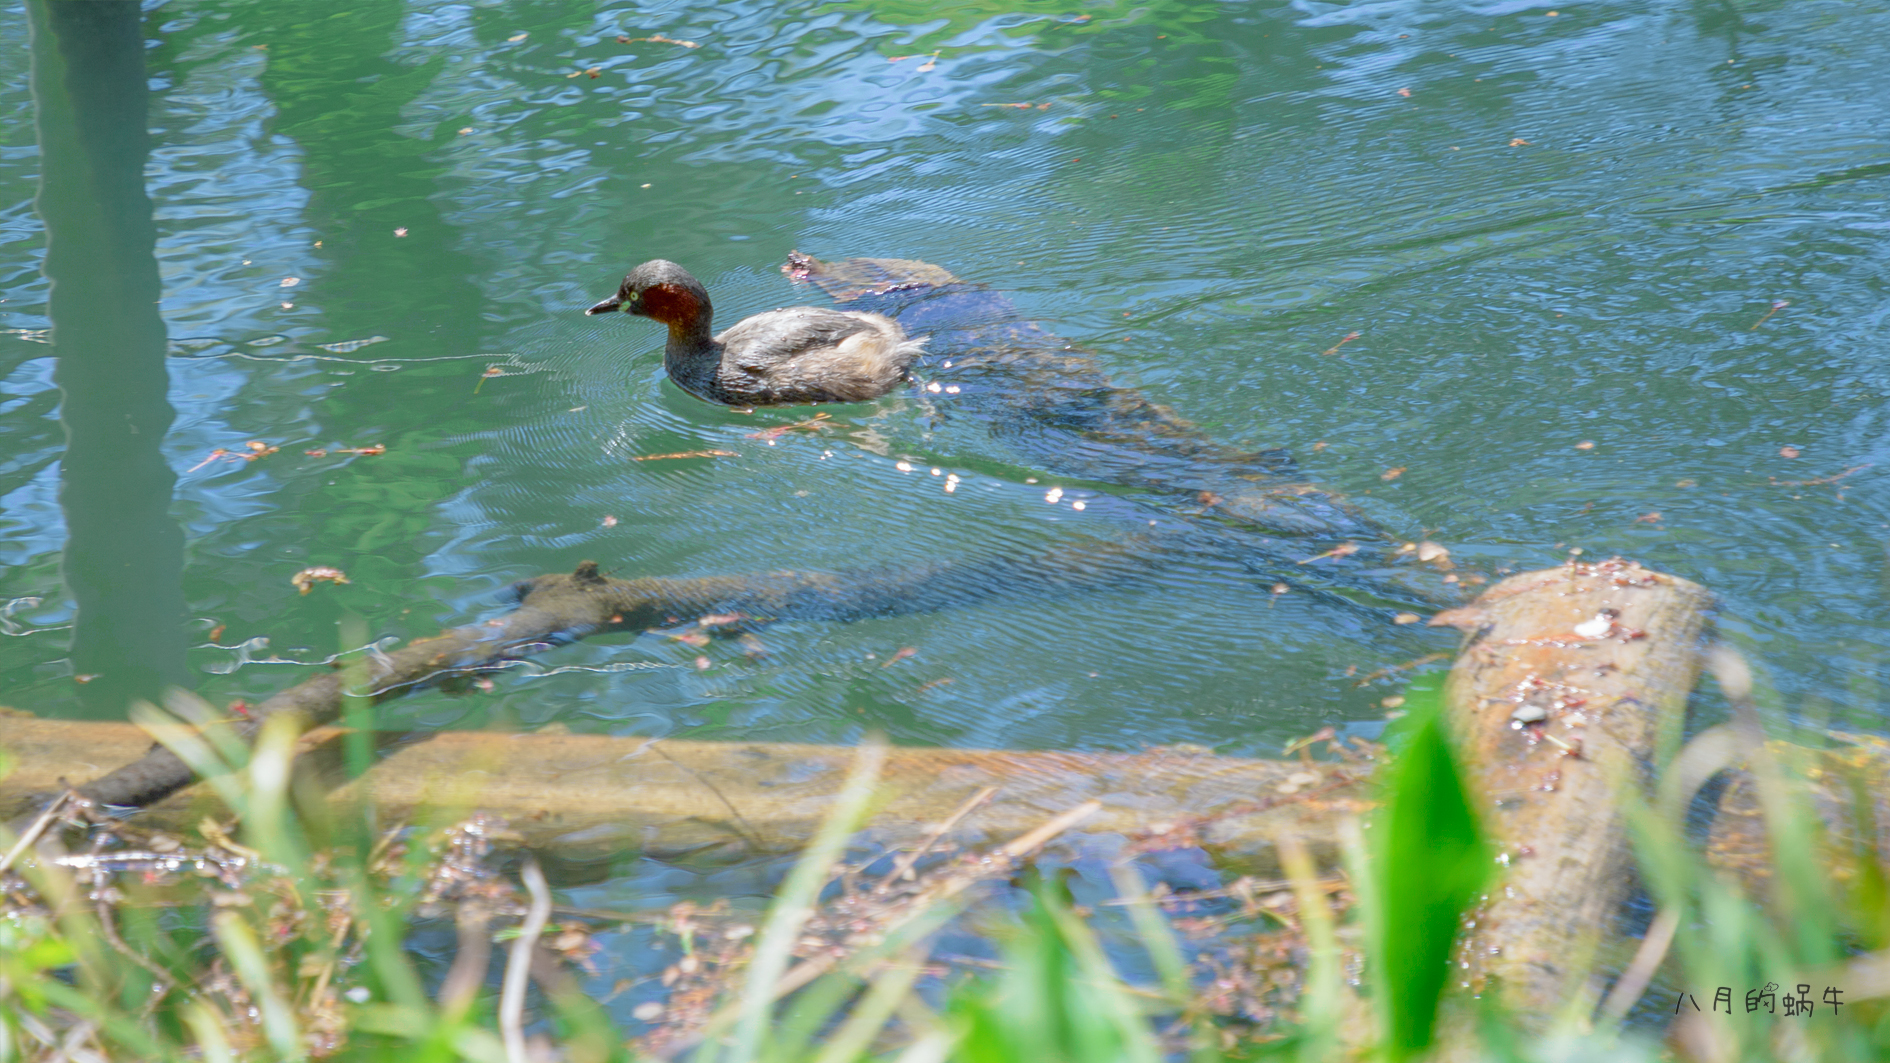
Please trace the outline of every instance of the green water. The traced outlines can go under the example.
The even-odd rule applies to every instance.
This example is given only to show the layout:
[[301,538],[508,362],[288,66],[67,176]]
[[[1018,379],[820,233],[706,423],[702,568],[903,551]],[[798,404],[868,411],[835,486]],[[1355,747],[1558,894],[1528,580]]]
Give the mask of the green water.
[[[787,251],[923,258],[1008,295],[1025,314],[1232,447],[1289,449],[1310,477],[1354,497],[1399,537],[1444,543],[1463,572],[1493,573],[1618,552],[1707,584],[1723,597],[1721,621],[1778,687],[1778,711],[1880,732],[1886,669],[1890,285],[1889,4],[1783,4],[1018,4],[707,4],[151,3],[142,11],[143,71],[109,48],[61,59],[18,6],[3,15],[0,274],[0,698],[41,715],[110,717],[164,681],[251,702],[314,673],[356,615],[375,637],[410,638],[498,613],[507,583],[591,558],[624,577],[847,568],[999,556],[1123,534],[1122,506],[1070,507],[1112,489],[1031,468],[974,420],[938,416],[913,394],[836,410],[831,430],[749,438],[810,411],[729,412],[688,398],[661,377],[659,328],[638,319],[581,315],[637,260],[679,260],[714,292],[720,320],[822,297],[775,271]],[[1233,559],[1198,556],[1123,586],[850,623],[794,621],[701,648],[658,635],[581,642],[463,697],[427,692],[386,707],[394,726],[545,726],[628,734],[847,742],[875,727],[902,743],[1117,750],[1185,741],[1253,755],[1324,725],[1375,722],[1397,683],[1353,678],[1456,645],[1453,638],[1307,589],[1282,594]],[[50,174],[41,202],[41,160],[59,152],[135,178],[139,146],[120,123],[142,84],[150,134],[143,184]],[[289,577],[309,564],[340,567],[353,582],[299,596]],[[45,259],[49,216],[77,235],[65,264]],[[74,141],[75,105],[118,133]],[[256,460],[206,457],[253,440],[280,449]],[[740,457],[630,461],[698,449]]]

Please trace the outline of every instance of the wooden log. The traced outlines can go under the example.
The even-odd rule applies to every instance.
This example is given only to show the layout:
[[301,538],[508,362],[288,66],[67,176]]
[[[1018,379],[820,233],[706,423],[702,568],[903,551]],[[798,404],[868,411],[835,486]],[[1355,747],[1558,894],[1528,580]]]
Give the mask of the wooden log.
[[[363,779],[384,822],[397,822],[432,806],[474,808],[506,817],[529,845],[579,857],[632,850],[671,855],[711,847],[737,851],[797,849],[810,837],[835,796],[855,751],[849,747],[776,743],[708,742],[547,733],[445,732],[421,736],[382,735],[390,750]],[[1272,841],[1283,832],[1305,837],[1327,868],[1338,863],[1332,823],[1368,808],[1371,765],[1240,759],[1184,748],[1157,748],[1134,754],[891,748],[869,834],[890,846],[913,840],[987,786],[997,791],[951,835],[960,844],[979,845],[1008,839],[1090,799],[1104,805],[1082,825],[1084,830],[1173,836],[1175,844],[1205,844],[1232,867],[1271,877],[1279,872]],[[59,776],[137,757],[150,737],[131,724],[0,718],[0,744],[20,765],[0,786],[0,807],[11,807],[25,794],[56,789]],[[352,801],[363,783],[339,785],[342,731],[326,729],[304,736],[302,760],[335,801]],[[140,824],[178,830],[217,810],[208,786],[198,785],[144,810]]]
[[[735,855],[753,847],[792,848],[805,841],[853,752],[847,747],[761,743],[724,743],[552,734],[507,735],[485,732],[440,732],[430,736],[382,735],[388,754],[368,775],[384,818],[394,822],[422,811],[431,801],[469,802],[517,823],[530,846],[586,853],[640,847],[658,855],[718,846]],[[999,788],[989,805],[969,818],[953,839],[967,845],[1010,836],[1079,801],[1098,797],[1106,805],[1086,828],[1143,834],[1164,827],[1180,842],[1196,839],[1253,874],[1276,874],[1271,840],[1286,830],[1308,840],[1329,867],[1338,818],[1370,811],[1372,766],[1316,762],[1311,783],[1304,762],[1241,759],[1171,748],[1116,754],[894,748],[890,751],[888,800],[871,827],[890,845],[915,835],[987,784]],[[1771,742],[1772,755],[1806,781],[1806,796],[1824,828],[1831,864],[1842,878],[1862,849],[1890,855],[1890,742],[1851,735],[1849,745],[1823,751]],[[0,810],[13,813],[29,795],[56,791],[62,778],[87,775],[143,753],[150,736],[131,724],[0,715],[0,745],[15,767],[0,783]],[[1761,899],[1771,878],[1769,846],[1749,773],[1734,769],[1721,789],[1706,848],[1707,860]],[[149,808],[139,822],[179,831],[222,809],[201,784]],[[324,728],[304,738],[309,762],[332,782],[342,732]],[[475,779],[457,791],[442,780]]]
[[1472,633],[1446,684],[1447,711],[1470,775],[1484,792],[1488,830],[1501,848],[1502,873],[1462,954],[1472,983],[1494,979],[1514,1012],[1543,1023],[1570,1007],[1593,1006],[1602,987],[1595,960],[1633,883],[1633,860],[1615,788],[1627,785],[1649,788],[1658,748],[1678,741],[1686,700],[1701,669],[1703,631],[1712,597],[1699,585],[1618,559],[1517,575],[1490,588],[1473,606],[1437,615],[1430,623],[1458,626]]
[[[1141,539],[1129,538],[1115,542],[1059,547],[1036,556],[996,560],[944,562],[875,571],[832,573],[790,571],[687,579],[651,578],[620,580],[603,576],[596,562],[582,561],[571,575],[545,574],[514,584],[519,606],[504,616],[418,640],[390,653],[379,653],[361,664],[361,692],[384,701],[437,681],[493,667],[594,634],[641,630],[718,614],[732,623],[755,624],[787,618],[846,620],[935,610],[1006,595],[1044,593],[1120,583],[1148,571],[1160,551]],[[162,800],[192,782],[192,771],[167,749],[148,745],[139,756],[79,787],[81,796],[105,804],[142,807]],[[273,715],[293,715],[306,730],[338,718],[346,693],[342,671],[321,674],[267,698],[238,730],[249,738]]]

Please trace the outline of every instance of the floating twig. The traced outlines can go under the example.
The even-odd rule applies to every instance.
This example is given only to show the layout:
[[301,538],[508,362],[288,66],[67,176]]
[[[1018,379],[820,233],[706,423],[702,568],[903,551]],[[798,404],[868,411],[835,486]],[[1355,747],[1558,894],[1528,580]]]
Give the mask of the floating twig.
[[1871,467],[1873,463],[1865,463],[1848,468],[1841,472],[1827,477],[1801,481],[1779,480],[1774,477],[1768,477],[1768,482],[1774,486],[1811,486],[1835,483],[1858,472]]
[[505,972],[499,1014],[499,1022],[508,1063],[529,1063],[522,1023],[525,995],[530,973],[532,952],[549,916],[551,897],[543,874],[535,857],[528,855],[521,871],[521,877],[531,896],[531,904],[518,936],[512,943]]
[[650,455],[635,456],[630,459],[637,462],[661,460],[682,459],[712,457],[740,457],[740,453],[716,449],[707,449]]
[[1296,564],[1305,565],[1326,558],[1341,558],[1357,552],[1360,548],[1357,543],[1347,542],[1322,553],[1297,561]]
[[25,832],[21,834],[14,846],[0,860],[0,874],[4,872],[24,850],[34,844],[72,796],[74,792],[68,789],[53,800]]
[[671,38],[664,35],[659,32],[650,36],[634,38],[620,35],[616,38],[617,42],[625,44],[642,42],[663,43],[668,43],[691,49],[699,48],[700,44],[696,42]]
[[892,868],[875,888],[873,892],[884,893],[899,879],[910,875],[911,869],[924,854],[968,814],[987,801],[997,792],[997,787],[987,786],[965,801],[943,821],[930,831],[917,847],[897,860]]

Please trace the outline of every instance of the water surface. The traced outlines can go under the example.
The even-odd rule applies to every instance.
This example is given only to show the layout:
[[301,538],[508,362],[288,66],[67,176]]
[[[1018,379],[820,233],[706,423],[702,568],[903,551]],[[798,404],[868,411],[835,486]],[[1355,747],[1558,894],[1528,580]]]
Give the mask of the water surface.
[[[720,320],[815,298],[775,271],[787,251],[922,258],[1008,294],[1023,313],[1233,448],[1290,450],[1308,476],[1356,499],[1396,537],[1445,543],[1461,572],[1489,574],[1618,552],[1711,586],[1788,713],[1881,732],[1890,506],[1886,108],[1890,10],[1885,4],[1095,4],[1079,8],[885,3],[660,5],[147,3],[151,199],[173,421],[163,439],[185,614],[162,639],[79,659],[67,543],[126,519],[113,505],[60,496],[66,445],[54,372],[34,126],[19,120],[0,132],[0,564],[0,687],[7,703],[52,716],[122,714],[113,676],[185,642],[174,670],[212,700],[256,699],[302,678],[342,644],[338,622],[360,616],[374,637],[412,638],[493,613],[508,582],[592,558],[624,577],[895,565],[1017,554],[1122,533],[1139,498],[1074,510],[1113,488],[1034,467],[972,419],[939,417],[916,394],[835,410],[831,427],[753,439],[810,411],[731,412],[699,403],[664,381],[652,323],[580,313],[647,256],[682,261],[714,292]],[[471,696],[423,693],[388,708],[396,726],[566,726],[613,733],[846,742],[875,727],[902,743],[1114,750],[1183,742],[1257,755],[1324,725],[1378,721],[1398,680],[1358,678],[1454,645],[1454,639],[1306,589],[1281,594],[1230,550],[1077,596],[998,598],[943,612],[849,623],[793,622],[701,648],[657,634],[573,645]],[[25,10],[5,13],[0,93],[16,115],[33,108]],[[353,583],[298,596],[288,577],[314,564],[341,567]],[[164,589],[125,588],[127,612],[165,616]],[[700,449],[739,457],[632,461]],[[250,439],[279,450],[244,461]]]

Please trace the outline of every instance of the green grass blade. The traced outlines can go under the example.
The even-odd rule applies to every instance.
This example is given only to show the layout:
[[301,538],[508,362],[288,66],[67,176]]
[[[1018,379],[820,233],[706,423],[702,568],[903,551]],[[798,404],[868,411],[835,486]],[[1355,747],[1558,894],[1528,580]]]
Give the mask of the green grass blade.
[[787,969],[793,944],[814,908],[827,876],[849,838],[865,818],[885,757],[885,743],[875,739],[862,743],[842,791],[825,821],[778,893],[755,950],[732,1042],[719,1058],[736,1063],[753,1063],[759,1056],[764,1033],[771,1021],[776,987]]
[[260,1011],[264,1034],[278,1060],[299,1060],[305,1058],[305,1050],[292,1010],[273,979],[259,941],[251,927],[235,911],[223,911],[213,917],[212,928],[219,947]]

